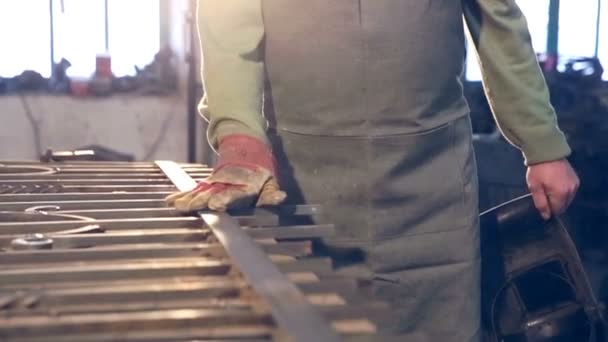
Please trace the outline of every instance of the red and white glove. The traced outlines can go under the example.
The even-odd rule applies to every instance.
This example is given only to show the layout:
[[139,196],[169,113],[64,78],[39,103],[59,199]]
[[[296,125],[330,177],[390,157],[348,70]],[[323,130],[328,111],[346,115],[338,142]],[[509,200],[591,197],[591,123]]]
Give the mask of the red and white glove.
[[165,199],[168,205],[175,207],[178,211],[187,212],[206,209],[218,211],[224,211],[230,208],[253,206],[278,205],[284,201],[286,197],[285,192],[281,191],[276,180],[275,162],[270,148],[263,142],[253,137],[242,135],[229,135],[220,139],[218,150],[219,157],[217,166],[211,176],[199,183],[195,189],[185,192],[174,193]]

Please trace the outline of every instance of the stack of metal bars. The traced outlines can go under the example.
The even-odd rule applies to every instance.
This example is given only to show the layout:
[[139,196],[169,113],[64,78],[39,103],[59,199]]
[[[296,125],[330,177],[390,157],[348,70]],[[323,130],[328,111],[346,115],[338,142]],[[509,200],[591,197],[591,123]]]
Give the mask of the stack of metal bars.
[[183,190],[208,176],[211,170],[203,165],[166,162],[149,163],[85,162],[37,163],[33,162],[0,162],[0,341],[188,341],[192,340],[267,341],[277,340],[303,341],[382,340],[375,329],[378,321],[388,317],[386,304],[370,300],[360,291],[357,280],[337,275],[332,269],[331,260],[312,255],[312,240],[333,234],[332,225],[295,225],[303,219],[319,212],[317,206],[302,206],[255,209],[227,214],[211,213],[180,213],[166,206],[163,198],[178,189]]

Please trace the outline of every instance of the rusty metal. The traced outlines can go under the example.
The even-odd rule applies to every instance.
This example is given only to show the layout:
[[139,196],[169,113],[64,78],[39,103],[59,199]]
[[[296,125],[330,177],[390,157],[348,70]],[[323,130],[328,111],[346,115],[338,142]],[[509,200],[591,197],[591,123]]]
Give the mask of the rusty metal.
[[[2,161],[0,168],[0,341],[181,341],[186,340],[281,341],[290,336],[298,336],[297,329],[285,328],[264,291],[251,276],[244,276],[252,270],[237,263],[227,241],[201,218],[180,213],[166,206],[163,198],[177,189],[155,163],[91,162],[38,163],[25,161]],[[320,326],[328,327],[330,336],[365,338],[383,340],[374,327],[388,315],[387,304],[369,300],[361,293],[358,280],[337,275],[333,270],[331,259],[315,257],[312,240],[333,234],[331,224],[301,224],[319,213],[320,207],[307,205],[231,211],[229,218],[291,287],[296,288],[305,304],[313,308]],[[199,164],[178,164],[194,181],[207,176],[212,170]],[[314,341],[322,341],[320,328],[309,329]]]
[[[294,341],[338,341],[337,334],[306,299],[299,289],[277,268],[233,218],[224,213],[201,212],[197,214],[203,219],[226,249],[228,253],[254,289],[269,305],[272,313],[279,326],[285,330]],[[196,188],[196,182],[177,163],[166,161],[160,161],[156,163],[180,191],[188,191]]]

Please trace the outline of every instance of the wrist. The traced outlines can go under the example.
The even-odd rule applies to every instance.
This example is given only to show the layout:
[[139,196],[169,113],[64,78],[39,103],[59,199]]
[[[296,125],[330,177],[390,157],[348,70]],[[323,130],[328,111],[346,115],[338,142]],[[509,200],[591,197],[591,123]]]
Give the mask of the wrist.
[[276,163],[270,147],[266,142],[248,135],[238,134],[232,134],[220,137],[218,151],[219,156],[218,163],[216,170],[229,165],[239,166],[251,169],[261,168],[269,171],[272,175],[276,175]]

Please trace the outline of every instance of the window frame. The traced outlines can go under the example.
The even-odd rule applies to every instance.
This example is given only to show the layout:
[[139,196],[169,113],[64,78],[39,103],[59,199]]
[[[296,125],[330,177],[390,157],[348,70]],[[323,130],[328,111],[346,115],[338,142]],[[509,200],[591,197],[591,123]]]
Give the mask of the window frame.
[[[558,56],[562,56],[559,47],[559,33],[560,21],[559,10],[560,0],[549,0],[547,11],[548,13],[546,51],[549,54],[554,51],[556,52]],[[600,36],[602,32],[601,28],[608,25],[607,23],[602,23],[602,19],[608,20],[608,18],[604,18],[602,14],[608,13],[606,8],[607,4],[602,4],[602,0],[596,0],[598,8],[597,9],[595,21],[595,39],[594,56],[579,56],[582,57],[589,57],[602,58],[599,47],[602,46],[602,41]],[[468,69],[470,61],[473,60],[477,63],[477,70],[479,67],[476,58],[469,59],[465,60],[464,77],[465,82],[480,82],[481,80],[476,78],[472,80],[468,77],[469,72]],[[608,73],[604,73],[604,80],[608,81]],[[467,51],[467,55],[474,54],[474,51]],[[480,75],[478,71],[473,75]],[[606,65],[608,68],[608,59]]]

